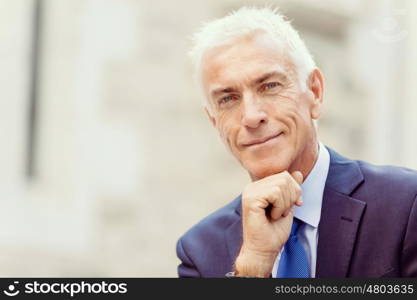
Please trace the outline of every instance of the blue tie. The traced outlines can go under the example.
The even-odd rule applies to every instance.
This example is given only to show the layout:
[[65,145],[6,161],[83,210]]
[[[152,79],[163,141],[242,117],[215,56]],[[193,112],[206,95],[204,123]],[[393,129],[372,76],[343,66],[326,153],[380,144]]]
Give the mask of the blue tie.
[[281,278],[309,278],[309,265],[307,257],[305,250],[302,245],[297,236],[297,231],[301,222],[303,222],[295,218],[294,217],[290,235],[284,247],[284,249],[281,255],[278,268],[277,275],[276,277]]

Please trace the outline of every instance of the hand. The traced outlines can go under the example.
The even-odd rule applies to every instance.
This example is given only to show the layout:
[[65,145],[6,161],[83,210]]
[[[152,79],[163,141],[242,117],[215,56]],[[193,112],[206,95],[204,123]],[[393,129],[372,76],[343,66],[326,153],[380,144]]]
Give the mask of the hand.
[[297,171],[291,174],[286,171],[281,173],[269,176],[247,185],[242,193],[242,211],[243,243],[239,254],[235,262],[236,275],[244,276],[268,277],[271,273],[274,262],[279,252],[289,237],[293,220],[293,205],[302,206],[301,193],[301,184],[303,180],[302,173]]

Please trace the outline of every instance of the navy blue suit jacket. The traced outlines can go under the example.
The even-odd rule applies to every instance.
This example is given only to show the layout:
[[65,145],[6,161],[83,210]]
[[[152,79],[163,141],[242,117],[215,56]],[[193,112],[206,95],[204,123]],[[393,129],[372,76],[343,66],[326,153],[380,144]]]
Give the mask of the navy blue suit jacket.
[[[417,277],[417,172],[409,169],[387,166],[375,166],[365,162],[346,159],[328,148],[330,155],[330,166],[323,197],[321,216],[318,230],[319,234],[317,254],[316,277]],[[177,242],[177,255],[181,261],[178,270],[179,277],[224,277],[226,273],[232,271],[234,262],[242,244],[241,200],[240,197],[205,218],[183,235]]]

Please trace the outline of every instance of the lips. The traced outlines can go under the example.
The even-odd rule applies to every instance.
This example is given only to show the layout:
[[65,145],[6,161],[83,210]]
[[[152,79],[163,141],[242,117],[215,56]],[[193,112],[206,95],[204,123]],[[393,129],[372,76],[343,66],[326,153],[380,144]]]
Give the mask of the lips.
[[281,131],[280,133],[276,134],[266,137],[252,140],[246,143],[242,143],[243,146],[248,147],[262,144],[267,142],[275,138],[279,137],[282,133]]

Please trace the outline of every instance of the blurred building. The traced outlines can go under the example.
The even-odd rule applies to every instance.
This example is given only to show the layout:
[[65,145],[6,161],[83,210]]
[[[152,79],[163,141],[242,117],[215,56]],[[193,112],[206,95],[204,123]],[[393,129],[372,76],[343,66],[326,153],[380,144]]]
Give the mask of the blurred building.
[[[0,0],[0,193],[0,276],[112,276],[165,277],[176,276],[175,243],[181,234],[200,219],[233,199],[250,179],[227,152],[207,120],[201,105],[202,101],[192,79],[191,68],[186,54],[190,45],[189,37],[200,23],[220,16],[243,5],[265,5],[264,1],[220,0],[213,1],[67,0]],[[393,164],[417,169],[417,93],[413,82],[417,75],[417,2],[410,0],[391,1],[325,0],[272,1],[288,16],[304,38],[326,78],[325,113],[319,124],[320,137],[323,142],[348,157],[367,160],[379,164]]]

